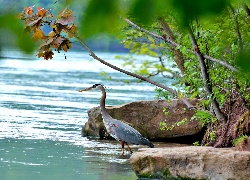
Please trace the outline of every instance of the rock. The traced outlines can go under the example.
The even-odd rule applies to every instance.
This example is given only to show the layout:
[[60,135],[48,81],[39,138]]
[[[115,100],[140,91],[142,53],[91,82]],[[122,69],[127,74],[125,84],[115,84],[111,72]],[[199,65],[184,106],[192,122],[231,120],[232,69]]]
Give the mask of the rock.
[[196,179],[230,180],[245,180],[250,179],[250,152],[246,151],[237,151],[232,148],[215,148],[211,147],[191,146],[185,146],[187,147],[182,147],[150,148],[144,148],[135,153],[131,156],[130,161],[133,169],[138,177],[145,177],[165,179],[177,178]]
[[[151,101],[141,101],[128,103],[120,106],[106,107],[109,113],[112,117],[125,122],[129,124],[139,131],[142,135],[150,139],[162,139],[187,136],[194,135],[201,131],[202,127],[200,121],[194,121],[190,120],[194,113],[194,110],[189,110],[184,103],[180,100],[174,100],[170,101],[162,100],[155,100]],[[84,126],[82,132],[83,136],[100,136],[100,138],[107,138],[106,130],[103,124],[101,115],[99,107],[94,107],[87,112],[89,117],[88,121]],[[185,124],[178,126],[172,130],[164,131],[160,131],[160,122],[165,122],[169,126],[183,120],[186,117],[188,121]],[[189,101],[194,105],[200,100],[194,99]],[[165,108],[165,112],[167,112],[167,115],[164,115],[163,108]]]

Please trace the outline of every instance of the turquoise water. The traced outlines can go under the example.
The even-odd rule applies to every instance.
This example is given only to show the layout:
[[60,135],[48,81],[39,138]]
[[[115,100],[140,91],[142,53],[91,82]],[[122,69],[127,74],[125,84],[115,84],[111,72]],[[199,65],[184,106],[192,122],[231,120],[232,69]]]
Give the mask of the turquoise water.
[[[138,100],[155,99],[154,86],[146,83],[138,84],[136,80],[131,77],[124,75],[109,68],[90,58],[87,53],[80,53],[72,52],[67,54],[67,61],[62,53],[58,55],[52,60],[48,61],[38,59],[33,55],[24,55],[17,51],[4,51],[1,56],[0,61],[0,171],[0,179],[15,180],[25,180],[34,179],[38,180],[51,179],[108,179],[112,180],[133,179],[137,179],[128,162],[130,156],[128,152],[125,156],[121,156],[121,150],[119,144],[115,141],[102,141],[97,138],[93,138],[81,137],[81,129],[87,120],[87,110],[99,104],[100,92],[96,91],[92,91],[84,93],[78,93],[79,89],[90,86],[96,83],[104,84],[107,88],[107,105],[118,105],[129,102]],[[102,53],[97,53],[98,56],[120,67],[121,62],[113,58],[116,54]],[[114,78],[110,81],[99,75],[101,71],[105,71]],[[123,81],[131,80],[130,84],[124,84]],[[132,146],[133,149],[137,149],[141,146]]]

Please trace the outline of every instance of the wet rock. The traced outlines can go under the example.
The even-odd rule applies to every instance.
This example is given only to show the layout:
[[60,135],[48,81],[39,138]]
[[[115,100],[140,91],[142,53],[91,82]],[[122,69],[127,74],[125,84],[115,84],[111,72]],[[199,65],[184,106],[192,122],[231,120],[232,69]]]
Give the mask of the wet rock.
[[232,148],[221,148],[190,146],[185,147],[181,147],[152,148],[144,148],[135,153],[131,156],[130,161],[133,169],[138,177],[147,177],[165,179],[177,178],[196,179],[209,179],[224,180],[228,179],[233,180],[243,180],[250,179],[250,152],[246,151],[237,151]]
[[[153,101],[141,101],[128,103],[120,106],[106,107],[109,113],[112,117],[125,122],[129,124],[139,131],[142,135],[150,139],[160,140],[170,138],[189,136],[194,135],[198,133],[202,130],[202,126],[198,121],[194,121],[190,120],[194,113],[194,110],[189,110],[184,103],[180,100],[164,101],[166,100],[155,100]],[[87,123],[83,126],[82,132],[83,136],[100,136],[100,138],[109,138],[109,137],[103,124],[102,118],[99,107],[94,107],[88,111],[89,118]],[[160,131],[160,122],[165,122],[167,126],[171,126],[183,120],[185,117],[188,122],[171,130]],[[189,101],[194,105],[200,100],[198,100],[194,99]],[[166,110],[164,115],[163,108]]]

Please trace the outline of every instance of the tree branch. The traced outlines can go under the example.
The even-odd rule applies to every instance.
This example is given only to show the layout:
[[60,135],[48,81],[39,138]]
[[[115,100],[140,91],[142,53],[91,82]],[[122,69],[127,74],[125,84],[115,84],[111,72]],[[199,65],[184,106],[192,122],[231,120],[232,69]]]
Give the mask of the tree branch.
[[198,59],[200,65],[204,87],[208,95],[212,106],[215,114],[217,118],[219,121],[224,123],[226,122],[225,118],[220,109],[219,106],[218,102],[213,98],[213,94],[210,80],[207,67],[204,60],[205,60],[204,56],[201,53],[199,49],[198,45],[196,41],[193,33],[189,25],[188,28],[188,32],[189,38],[195,51],[195,53]]
[[[142,28],[134,23],[128,19],[125,19],[126,22],[138,30],[142,32],[144,32],[154,37],[162,40],[168,43],[177,47],[180,47],[183,46],[169,39],[165,38],[162,36],[160,36],[147,30]],[[203,55],[205,59],[215,62],[233,71],[238,71],[238,69],[237,69],[226,62],[209,56],[207,55]],[[195,54],[197,53],[193,50],[187,49],[187,51],[191,53]]]
[[[185,71],[184,62],[183,56],[179,49],[176,49],[174,45],[171,44],[171,49],[174,53],[175,59],[175,61],[178,67],[184,76]],[[159,20],[164,31],[171,41],[175,41],[175,38],[168,24],[165,20],[166,19],[160,18]]]
[[244,3],[243,6],[244,10],[245,10],[247,17],[250,17],[250,10],[246,3]]
[[[154,81],[150,79],[136,74],[125,70],[111,64],[102,59],[97,56],[96,55],[84,42],[81,38],[65,27],[63,27],[64,30],[72,34],[84,47],[90,54],[89,55],[98,61],[107,66],[113,69],[123,73],[130,76],[140,79],[140,80],[148,82],[156,86],[168,91],[169,92],[174,96],[176,96],[178,95],[177,91],[171,88],[159,83]],[[186,98],[182,97],[181,99],[187,106],[190,109],[197,108],[189,102]]]
[[233,16],[235,16],[234,18],[235,20],[235,30],[237,35],[239,46],[239,51],[242,52],[243,48],[242,36],[241,35],[239,25],[238,19],[237,15],[238,16],[235,11],[233,7],[231,6],[233,5],[229,5],[230,8],[232,12]]

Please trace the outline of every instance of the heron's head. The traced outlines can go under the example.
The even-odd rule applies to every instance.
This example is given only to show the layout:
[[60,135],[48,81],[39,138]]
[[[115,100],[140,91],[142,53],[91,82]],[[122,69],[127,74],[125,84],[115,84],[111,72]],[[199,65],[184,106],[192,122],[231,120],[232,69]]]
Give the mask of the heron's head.
[[80,90],[79,91],[79,92],[88,91],[94,89],[98,89],[103,88],[103,85],[99,84],[94,84],[93,86]]

